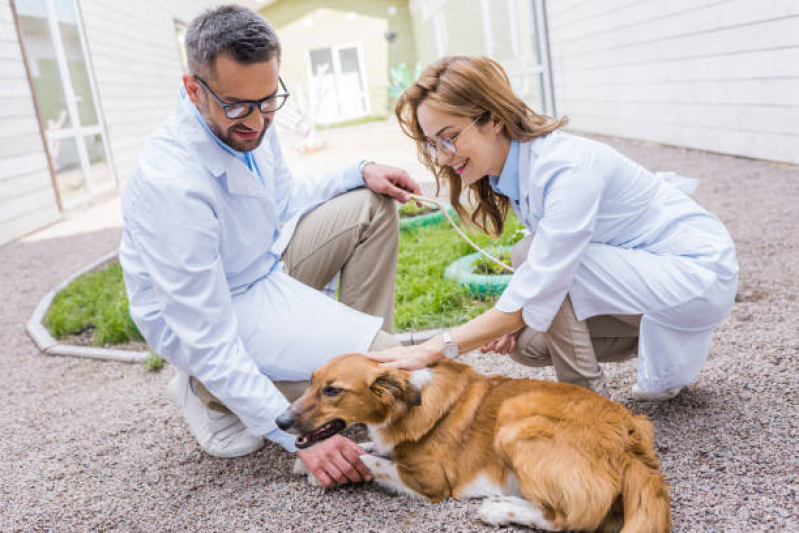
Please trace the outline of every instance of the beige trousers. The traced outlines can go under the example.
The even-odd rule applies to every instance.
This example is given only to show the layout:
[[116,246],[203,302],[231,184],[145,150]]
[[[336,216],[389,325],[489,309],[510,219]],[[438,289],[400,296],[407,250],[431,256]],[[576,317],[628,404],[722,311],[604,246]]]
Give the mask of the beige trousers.
[[[583,386],[600,393],[606,393],[604,374],[599,362],[621,361],[637,356],[640,315],[608,315],[592,317],[584,321],[577,320],[568,294],[546,333],[527,328],[520,332],[516,346],[510,357],[521,364],[538,367],[553,366],[558,380]],[[512,252],[512,265],[516,268],[525,261],[533,236],[529,236],[517,243]]]
[[[340,272],[338,298],[340,302],[365,313],[384,317],[383,328],[375,337],[371,349],[383,349],[399,344],[390,333],[393,329],[394,296],[399,226],[397,209],[393,200],[363,187],[333,198],[302,217],[288,246],[282,256],[287,274],[320,291]],[[310,381],[275,381],[275,386],[291,401],[297,399],[309,385]],[[192,387],[206,406],[224,412],[231,412],[204,387],[199,380],[192,378]]]

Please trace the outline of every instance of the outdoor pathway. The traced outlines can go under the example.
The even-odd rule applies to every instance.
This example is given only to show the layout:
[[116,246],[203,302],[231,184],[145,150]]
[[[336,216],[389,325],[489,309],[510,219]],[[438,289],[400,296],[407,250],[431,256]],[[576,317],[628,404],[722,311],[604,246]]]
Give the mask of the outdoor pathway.
[[[113,202],[26,239],[0,247],[0,406],[0,531],[78,530],[171,531],[492,531],[474,519],[479,502],[448,501],[438,505],[385,494],[372,487],[350,487],[324,493],[289,475],[292,458],[273,445],[250,457],[225,461],[204,455],[192,439],[176,408],[167,401],[164,389],[174,370],[168,366],[161,373],[146,373],[137,365],[40,356],[23,329],[38,300],[63,278],[117,247],[120,234],[117,210]],[[661,464],[670,483],[675,531],[788,531],[799,522],[797,487],[799,464],[797,389],[799,350],[799,168],[633,142],[605,139],[652,170],[671,170],[701,179],[696,199],[726,222],[737,243],[741,268],[740,302],[718,330],[712,356],[697,382],[671,403],[643,408],[630,400],[629,389],[634,380],[634,362],[607,367],[612,390],[624,404],[653,418]],[[465,359],[483,371],[551,378],[549,370],[526,370],[497,355],[470,354]]]

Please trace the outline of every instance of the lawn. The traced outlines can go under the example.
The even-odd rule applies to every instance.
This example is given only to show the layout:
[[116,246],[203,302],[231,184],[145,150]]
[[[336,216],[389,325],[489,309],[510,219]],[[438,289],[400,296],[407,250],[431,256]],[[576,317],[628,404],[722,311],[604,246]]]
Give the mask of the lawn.
[[[494,298],[478,298],[455,282],[443,278],[444,271],[449,263],[473,251],[444,220],[438,224],[402,232],[400,236],[396,294],[395,329],[400,332],[410,330],[415,331],[458,324],[472,318],[493,305]],[[56,295],[45,321],[54,337],[61,339],[81,333],[93,333],[94,344],[101,346],[125,343],[143,338],[130,317],[120,264],[114,264],[104,269],[88,273],[76,279]],[[503,237],[495,241],[484,234],[468,234],[481,247],[512,244],[521,239],[522,224],[510,212]]]

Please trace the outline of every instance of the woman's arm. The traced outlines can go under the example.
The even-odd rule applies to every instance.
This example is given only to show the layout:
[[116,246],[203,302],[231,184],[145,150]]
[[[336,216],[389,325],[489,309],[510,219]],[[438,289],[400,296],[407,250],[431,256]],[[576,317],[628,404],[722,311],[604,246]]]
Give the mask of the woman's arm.
[[[523,327],[524,323],[521,310],[510,313],[503,312],[494,307],[463,325],[452,328],[450,332],[452,339],[458,346],[461,354],[482,346],[507,333],[513,332]],[[393,348],[367,354],[370,358],[382,362],[384,367],[400,368],[408,370],[420,369],[430,365],[443,358],[444,339],[442,335],[438,335],[419,345]]]

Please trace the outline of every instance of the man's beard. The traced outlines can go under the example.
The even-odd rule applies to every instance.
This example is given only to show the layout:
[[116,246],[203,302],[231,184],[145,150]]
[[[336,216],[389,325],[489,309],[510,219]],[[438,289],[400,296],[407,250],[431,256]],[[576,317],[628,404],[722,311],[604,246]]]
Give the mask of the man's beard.
[[235,150],[242,152],[250,151],[256,149],[262,142],[265,134],[270,125],[270,122],[265,122],[263,129],[257,138],[249,141],[237,140],[234,136],[234,130],[246,131],[250,131],[249,128],[245,128],[238,125],[231,126],[225,133],[217,124],[208,124],[214,134],[224,143]]
[[[233,125],[224,132],[221,127],[210,119],[207,109],[204,105],[200,105],[198,108],[203,118],[211,131],[225,144],[235,150],[242,152],[250,151],[256,149],[262,142],[265,134],[271,124],[271,120],[265,120],[263,129],[260,135],[255,139],[247,141],[236,140],[233,133],[234,130],[247,131],[251,131],[240,124]],[[253,112],[260,112],[256,108]]]

